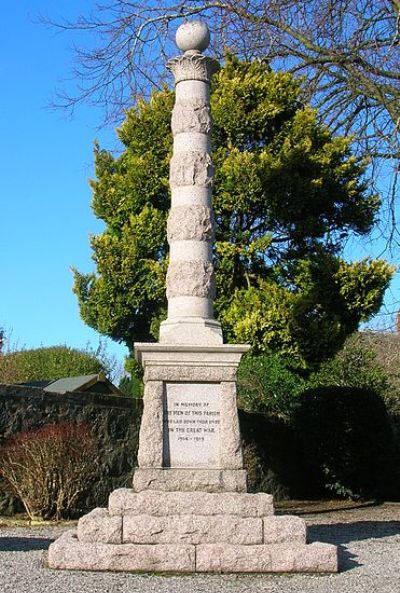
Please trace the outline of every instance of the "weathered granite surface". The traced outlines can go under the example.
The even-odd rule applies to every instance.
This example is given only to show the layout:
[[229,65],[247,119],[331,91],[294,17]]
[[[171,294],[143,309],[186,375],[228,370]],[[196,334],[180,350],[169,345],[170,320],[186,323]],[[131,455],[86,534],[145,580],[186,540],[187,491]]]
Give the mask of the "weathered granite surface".
[[210,42],[210,35],[207,24],[204,22],[199,20],[195,21],[191,20],[184,23],[179,27],[176,33],[176,43],[179,48],[186,53],[187,52],[200,52],[206,49]]
[[[139,491],[147,488],[171,491],[178,490],[200,490],[208,492],[234,491],[246,492],[246,485],[237,408],[235,374],[241,355],[248,347],[226,345],[191,347],[154,344],[138,344],[136,348],[145,371],[145,385],[144,404],[138,457],[139,467],[134,476],[134,488]],[[200,473],[193,472],[194,467],[200,469]],[[181,473],[172,473],[181,469]]]
[[167,65],[168,69],[174,74],[175,83],[187,82],[191,83],[199,81],[210,84],[212,76],[219,68],[219,64],[214,60],[206,57],[198,53],[195,52],[176,57],[170,60]]
[[336,572],[338,565],[336,546],[323,543],[303,544],[250,544],[246,545],[221,543],[213,544],[185,544],[181,543],[167,544],[109,544],[80,542],[73,531],[69,531],[49,546],[48,563],[51,568],[103,571],[176,572],[184,573],[199,572],[221,573],[240,572],[238,573],[261,572]]
[[195,547],[191,545],[179,544],[147,545],[121,544],[117,545],[98,543],[89,544],[78,540],[74,532],[69,531],[50,545],[48,553],[48,563],[51,568],[102,571],[177,572],[195,572]]
[[170,60],[167,66],[174,75],[175,85],[175,104],[172,115],[173,153],[170,163],[171,208],[168,220],[167,235],[170,248],[170,257],[167,276],[168,317],[160,326],[160,342],[165,343],[201,345],[222,344],[222,328],[214,318],[213,303],[215,296],[215,285],[212,249],[214,238],[214,221],[211,198],[214,170],[211,155],[211,138],[212,120],[210,108],[210,84],[212,75],[220,68],[216,61],[201,54],[201,48],[207,47],[209,38],[207,24],[190,20],[177,30],[177,45],[185,50],[185,54]]
[[170,263],[168,269],[166,281],[167,285],[167,297],[182,296],[194,296],[208,298],[215,298],[215,289],[214,270],[213,266],[210,262],[199,260],[183,261],[185,260],[178,260]]
[[333,545],[322,543],[314,543],[309,545],[287,544],[243,546],[224,544],[201,544],[196,547],[196,572],[237,572],[241,573],[256,572],[337,572],[337,548]]
[[192,152],[178,153],[178,155],[172,157],[170,165],[170,183],[171,187],[175,187],[197,185],[205,187],[211,186],[213,182],[214,169],[210,155],[207,152],[193,151]]
[[209,207],[195,204],[194,205],[173,207],[170,211],[167,224],[167,235],[169,241],[191,240],[208,241],[212,241],[214,237],[214,223],[212,210]]
[[164,387],[162,381],[148,381],[145,385],[143,400],[143,410],[141,424],[139,434],[139,441],[138,462],[139,466],[151,466],[162,467],[163,445],[163,401]]
[[123,543],[122,538],[122,515],[110,515],[106,509],[102,508],[97,508],[81,518],[78,522],[77,531],[77,535],[80,542],[101,542],[107,544],[119,544]]
[[[166,492],[148,490],[137,492],[130,488],[121,488],[111,492],[108,509],[110,515],[130,515],[150,514],[156,517],[163,517],[171,515],[181,515],[189,512],[195,515],[211,516],[227,514],[244,518],[274,516],[273,496],[264,493],[250,494],[245,493],[225,492],[216,494],[197,491],[183,492],[184,491]],[[281,519],[279,516],[274,519]]]
[[224,367],[205,367],[185,366],[181,365],[180,367],[176,366],[147,366],[144,375],[145,381],[180,381],[184,382],[191,381],[195,379],[200,382],[220,382],[225,381],[227,382],[236,380],[236,367],[233,366],[228,368]]
[[173,134],[186,133],[189,131],[195,133],[209,134],[212,129],[212,123],[210,110],[210,106],[204,99],[200,98],[201,99],[193,99],[190,105],[185,102],[177,102],[173,109],[171,126]]
[[221,382],[220,424],[221,444],[220,465],[226,469],[243,469],[243,458],[237,408],[236,399],[236,382]]
[[96,509],[78,521],[77,535],[72,531],[68,532],[50,546],[48,560],[50,567],[89,570],[116,570],[172,572],[336,572],[338,567],[337,546],[315,543],[306,546],[306,529],[304,519],[293,516],[273,516],[272,497],[263,493],[258,495],[231,493],[172,492],[146,491],[137,493],[130,489],[120,489],[110,494],[109,509]]
[[[193,340],[192,336],[196,334],[196,344],[200,344],[204,346],[218,346],[223,344],[222,330],[219,323],[210,318],[194,317],[189,319],[179,317],[178,319],[174,318],[169,319],[162,322],[160,328],[160,343],[168,347],[172,345],[193,345]],[[200,308],[205,309],[212,308],[212,300],[207,297],[195,297],[186,295],[178,297],[180,301],[188,299],[199,301],[204,301]],[[174,302],[175,298],[170,298],[168,306],[176,308]]]
[[139,544],[186,543],[192,544],[225,542],[231,544],[247,545],[252,544],[261,544],[263,540],[263,522],[261,518],[242,518],[237,516],[227,515],[203,516],[190,514],[174,515],[163,517],[155,517],[151,515],[125,515],[123,521],[123,542]]
[[211,493],[228,492],[247,492],[247,484],[246,473],[245,469],[235,470],[211,469],[202,469],[194,468],[190,469],[172,468],[137,468],[134,474],[133,483],[134,490],[138,492],[145,490],[155,490],[166,492],[183,491],[181,492],[199,491]]
[[271,543],[293,543],[306,544],[306,526],[305,522],[301,517],[287,515],[285,516],[278,516],[264,517],[263,522],[263,543],[267,544]]

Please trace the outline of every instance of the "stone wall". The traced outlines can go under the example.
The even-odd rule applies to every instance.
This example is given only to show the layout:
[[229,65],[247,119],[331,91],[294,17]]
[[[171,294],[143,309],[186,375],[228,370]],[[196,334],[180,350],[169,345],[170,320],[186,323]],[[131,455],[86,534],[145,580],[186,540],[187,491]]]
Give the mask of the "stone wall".
[[[98,478],[95,486],[85,496],[81,503],[82,511],[86,511],[98,506],[106,506],[108,494],[117,487],[131,485],[133,469],[136,465],[137,457],[138,435],[142,406],[141,400],[93,393],[69,393],[61,395],[46,392],[40,389],[13,385],[0,385],[0,446],[19,433],[37,429],[47,424],[63,423],[68,422],[89,424],[99,444],[99,450],[96,471]],[[19,510],[17,501],[5,492],[0,480],[0,514],[11,514]]]
[[[48,393],[40,389],[13,385],[0,385],[0,445],[6,443],[8,439],[22,432],[37,429],[47,424],[68,422],[89,423],[99,443],[98,478],[96,485],[86,496],[82,506],[82,512],[98,506],[106,506],[108,494],[118,486],[131,486],[133,470],[137,463],[138,435],[142,410],[142,400],[90,393],[68,393],[63,395]],[[289,495],[293,478],[292,447],[288,444],[290,440],[281,427],[272,426],[264,416],[239,411],[239,415],[245,451],[245,464],[248,471],[250,492],[265,491],[273,493],[279,498],[284,498]],[[21,509],[14,498],[4,492],[0,481],[0,514],[11,514]]]
[[[67,422],[89,423],[99,443],[99,453],[96,471],[98,476],[95,487],[86,495],[82,505],[82,512],[101,506],[107,506],[108,493],[121,486],[131,486],[133,471],[137,464],[138,435],[142,410],[142,400],[90,393],[70,393],[63,395],[48,393],[36,388],[0,385],[0,445],[5,443],[7,439],[21,432],[36,429],[47,424]],[[249,492],[263,491],[274,495],[275,499],[310,497],[311,493],[307,489],[310,474],[305,468],[305,456],[299,448],[295,432],[282,421],[257,414],[251,414],[238,410],[243,443],[244,463],[248,473]],[[19,510],[16,500],[5,493],[0,481],[0,514],[11,514]],[[392,494],[391,499],[399,499]]]

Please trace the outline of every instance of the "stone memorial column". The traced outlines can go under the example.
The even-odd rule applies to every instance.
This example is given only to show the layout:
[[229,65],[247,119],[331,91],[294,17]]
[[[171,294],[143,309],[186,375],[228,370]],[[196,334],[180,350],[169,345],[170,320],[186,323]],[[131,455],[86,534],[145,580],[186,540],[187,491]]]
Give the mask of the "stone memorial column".
[[[176,95],[171,124],[173,135],[173,154],[170,165],[171,206],[167,227],[170,255],[167,279],[168,317],[161,325],[159,344],[135,344],[136,355],[144,367],[145,390],[137,468],[134,478],[134,489],[141,490],[151,488],[215,491],[246,491],[246,475],[243,466],[236,402],[236,370],[242,354],[249,348],[244,345],[224,345],[220,323],[214,319],[213,306],[215,283],[212,258],[214,239],[214,218],[212,206],[212,187],[214,171],[211,156],[211,141],[210,84],[212,75],[219,69],[219,63],[201,53],[209,45],[209,32],[206,23],[190,22],[179,27],[176,37],[177,45],[184,53],[168,62],[167,66],[174,75]],[[162,429],[157,419],[162,418]]]
[[274,516],[273,497],[268,493],[249,494],[246,490],[246,474],[243,464],[236,400],[236,371],[243,353],[248,350],[248,346],[223,344],[221,327],[213,318],[214,276],[212,260],[213,220],[211,193],[213,174],[210,152],[211,121],[209,99],[210,79],[218,64],[201,53],[209,44],[208,28],[204,23],[194,22],[182,25],[177,31],[177,44],[184,54],[170,61],[168,66],[175,76],[176,100],[172,118],[174,145],[170,176],[172,200],[168,226],[170,261],[167,278],[168,317],[161,327],[159,343],[136,343],[134,352],[144,368],[144,406],[139,438],[138,468],[134,471],[133,488],[120,488],[110,494],[108,508],[97,508],[79,520],[76,532],[68,531],[49,546],[48,565],[54,568],[93,570],[188,573],[195,572],[337,572],[337,549],[333,545],[321,543],[306,544],[306,524],[300,517]]
[[212,75],[220,68],[217,62],[201,53],[208,46],[210,38],[207,26],[200,22],[189,22],[179,28],[176,37],[177,44],[184,54],[169,61],[167,66],[174,75],[176,97],[172,117],[172,130],[174,138],[173,155],[170,166],[171,208],[168,220],[167,232],[170,249],[170,259],[167,276],[168,319],[160,325],[160,343],[169,343],[205,345],[222,344],[222,333],[220,324],[214,320],[213,303],[215,296],[214,268],[212,262],[212,250],[214,238],[214,220],[211,200],[214,169],[211,158],[211,135],[212,123],[210,109],[210,84]]

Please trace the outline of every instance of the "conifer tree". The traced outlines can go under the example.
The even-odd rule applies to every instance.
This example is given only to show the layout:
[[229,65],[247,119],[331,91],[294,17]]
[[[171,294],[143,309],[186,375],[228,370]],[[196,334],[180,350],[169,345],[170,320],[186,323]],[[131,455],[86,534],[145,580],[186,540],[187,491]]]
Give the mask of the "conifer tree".
[[[350,333],[377,312],[393,271],[387,263],[379,259],[347,263],[342,258],[344,243],[349,234],[367,234],[372,227],[379,207],[379,197],[372,192],[365,177],[365,164],[351,153],[351,138],[336,137],[317,121],[317,113],[304,102],[300,85],[289,74],[272,72],[263,62],[243,62],[228,56],[225,66],[214,79],[211,100],[214,121],[213,157],[216,170],[213,202],[216,219],[215,259],[217,279],[216,313],[222,324],[227,339],[234,342],[250,342],[255,350],[270,350],[289,355],[300,367],[315,365],[336,352]],[[118,134],[124,146],[123,153],[115,157],[108,151],[95,146],[96,179],[92,181],[94,214],[105,222],[105,232],[90,238],[97,272],[84,275],[75,269],[75,288],[83,320],[98,331],[131,347],[135,341],[157,340],[159,323],[166,315],[165,278],[167,263],[166,222],[170,203],[168,178],[172,139],[169,128],[174,94],[166,89],[154,93],[149,101],[142,100],[129,110]]]

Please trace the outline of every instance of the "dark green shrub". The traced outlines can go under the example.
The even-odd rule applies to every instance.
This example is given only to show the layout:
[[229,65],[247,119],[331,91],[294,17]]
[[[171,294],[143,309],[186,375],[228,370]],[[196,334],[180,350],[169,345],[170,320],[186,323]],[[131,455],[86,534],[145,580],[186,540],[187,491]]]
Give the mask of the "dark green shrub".
[[388,399],[396,398],[400,402],[400,326],[396,332],[374,332],[370,331],[364,332],[360,332],[353,337],[359,343],[366,349],[373,354],[375,359],[379,364],[388,379],[390,386],[384,396]]
[[287,366],[283,358],[275,354],[263,354],[258,356],[248,355],[243,358],[238,370],[238,405],[247,411],[273,415],[282,418],[288,418],[296,404],[298,395],[305,389],[305,381]]
[[121,380],[118,387],[122,392],[125,396],[132,397],[135,399],[141,398],[143,395],[144,386],[141,380],[134,376],[130,377],[124,376]]
[[244,466],[248,474],[248,488],[250,492],[266,492],[274,495],[277,500],[289,498],[296,494],[298,481],[302,479],[300,468],[293,431],[287,422],[275,416],[270,416],[246,412],[239,409],[239,417],[244,459]]
[[11,384],[45,380],[54,380],[64,377],[92,374],[102,371],[109,373],[116,362],[107,357],[102,346],[95,351],[89,350],[80,350],[62,345],[60,346],[45,347],[8,352],[0,356],[0,383]]
[[307,477],[303,497],[318,497],[333,493],[339,496],[357,498],[386,497],[390,489],[390,482],[393,478],[393,442],[389,419],[384,402],[374,391],[351,387],[322,387],[306,391],[299,399],[299,406],[294,415],[293,424]]
[[143,377],[143,370],[141,366],[134,358],[128,357],[125,361],[125,369],[128,374],[122,378],[119,385],[119,389],[126,395],[135,399],[142,398],[144,390]]
[[311,374],[308,379],[308,388],[337,386],[344,387],[355,387],[374,391],[374,392],[384,397],[390,388],[390,385],[387,374],[379,362],[375,353],[365,342],[360,339],[359,334],[353,334],[346,342],[342,350],[338,352],[334,358],[325,362],[320,366],[319,370]]

